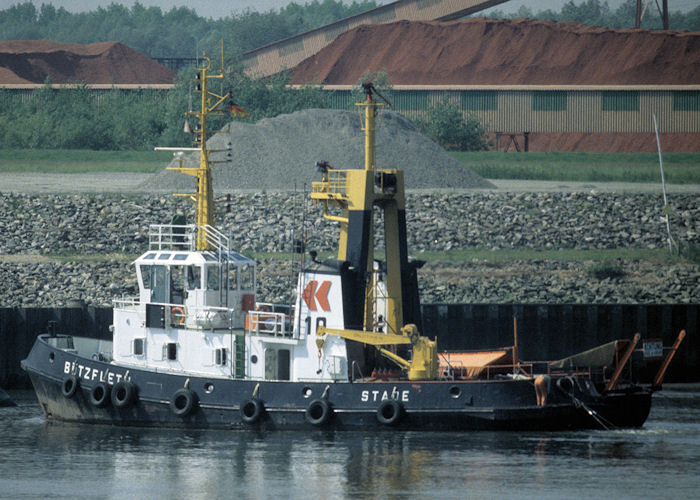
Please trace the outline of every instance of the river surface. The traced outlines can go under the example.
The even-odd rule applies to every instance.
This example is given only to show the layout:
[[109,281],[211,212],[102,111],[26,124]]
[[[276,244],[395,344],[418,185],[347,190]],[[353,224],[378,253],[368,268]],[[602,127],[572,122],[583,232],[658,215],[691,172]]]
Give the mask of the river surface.
[[643,429],[544,433],[486,432],[436,433],[404,432],[282,432],[161,430],[54,423],[46,422],[31,391],[10,392],[20,406],[0,409],[0,498],[173,499],[221,498],[250,499],[311,499],[366,498],[376,499],[549,498],[615,499],[626,498],[698,498],[700,485],[700,386],[675,386],[655,395],[651,414]]

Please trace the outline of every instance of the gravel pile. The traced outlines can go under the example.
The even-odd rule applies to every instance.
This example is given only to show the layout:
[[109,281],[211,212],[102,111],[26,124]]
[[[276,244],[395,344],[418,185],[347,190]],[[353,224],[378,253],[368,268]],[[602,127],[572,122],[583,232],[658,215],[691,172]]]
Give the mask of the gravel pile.
[[[0,306],[60,306],[73,299],[94,305],[108,305],[114,296],[136,294],[129,257],[113,258],[112,254],[138,255],[146,250],[148,223],[168,223],[174,213],[191,208],[181,200],[172,196],[135,195],[56,195],[0,194],[0,276],[4,277]],[[506,192],[409,193],[407,218],[410,255],[420,259],[422,252],[444,252],[470,248],[503,249],[657,249],[665,247],[665,225],[661,217],[661,200],[657,194],[575,193],[508,193]],[[429,263],[418,273],[423,302],[554,303],[700,303],[700,267],[695,264],[658,264],[625,260],[619,263],[624,274],[617,278],[596,279],[588,271],[594,262],[528,261],[491,264],[480,261],[455,265],[445,261]],[[220,227],[233,235],[233,247],[244,252],[288,252],[293,238],[301,234],[302,193],[272,192],[233,194],[231,212],[219,217]],[[278,301],[288,301],[297,268],[293,262],[264,259],[259,266],[259,296]],[[697,244],[700,233],[700,207],[695,194],[674,194],[670,201],[673,207],[672,226],[681,242]],[[336,248],[337,226],[322,219],[319,208],[306,205],[307,248],[326,252]],[[97,254],[101,262],[46,262],[46,255]]]
[[[231,161],[217,165],[213,169],[214,186],[216,190],[239,189],[291,189],[295,184],[300,188],[320,179],[314,162],[323,160],[340,169],[364,168],[364,137],[358,112],[334,110],[309,109],[259,121],[254,124],[235,122],[224,128],[228,132],[220,132],[209,139],[208,145],[211,150],[225,149],[230,141],[233,148]],[[398,168],[404,170],[407,188],[461,188],[494,187],[490,183],[453,158],[442,148],[426,136],[408,119],[397,113],[386,111],[380,115],[381,120],[376,139],[376,165],[380,168]],[[156,189],[191,189],[191,178],[176,172],[164,170],[141,187]],[[199,154],[187,155],[185,162],[186,167],[199,165]],[[213,160],[224,160],[224,152],[212,155]],[[170,166],[177,166],[175,161]]]

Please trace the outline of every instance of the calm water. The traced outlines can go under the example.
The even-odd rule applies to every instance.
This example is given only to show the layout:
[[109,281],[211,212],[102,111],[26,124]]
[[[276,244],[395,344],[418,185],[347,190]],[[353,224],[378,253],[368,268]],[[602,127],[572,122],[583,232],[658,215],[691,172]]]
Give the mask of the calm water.
[[429,498],[433,499],[470,498],[697,498],[700,481],[700,386],[679,386],[655,396],[650,419],[642,430],[539,433],[479,432],[451,433],[273,432],[149,430],[52,423],[46,423],[31,392],[10,393],[21,405],[16,408],[0,408],[0,498],[254,498]]

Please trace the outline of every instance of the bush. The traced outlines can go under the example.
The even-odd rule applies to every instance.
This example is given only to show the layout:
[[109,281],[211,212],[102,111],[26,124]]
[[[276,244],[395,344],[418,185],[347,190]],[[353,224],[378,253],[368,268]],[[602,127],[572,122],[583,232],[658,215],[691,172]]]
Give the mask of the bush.
[[607,279],[614,279],[623,277],[625,273],[620,263],[606,260],[607,261],[598,262],[590,266],[587,270],[588,274],[600,280]]
[[426,118],[420,118],[415,121],[426,134],[446,149],[460,151],[477,151],[488,150],[491,145],[486,136],[486,128],[476,116],[469,115],[465,118],[457,106],[444,98],[440,103],[430,108]]

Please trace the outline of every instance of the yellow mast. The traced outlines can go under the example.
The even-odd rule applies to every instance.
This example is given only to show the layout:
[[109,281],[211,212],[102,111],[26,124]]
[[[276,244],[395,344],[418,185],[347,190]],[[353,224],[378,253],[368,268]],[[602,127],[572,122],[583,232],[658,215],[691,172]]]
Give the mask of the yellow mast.
[[[405,207],[403,173],[397,170],[377,170],[375,166],[376,150],[375,146],[376,118],[383,104],[373,99],[373,93],[378,93],[370,82],[362,85],[366,95],[365,101],[357,104],[361,115],[365,142],[364,169],[335,170],[328,165],[324,165],[324,175],[321,182],[314,182],[311,198],[324,206],[324,217],[340,223],[338,259],[349,262],[361,270],[359,276],[365,296],[363,307],[361,325],[364,330],[374,330],[377,319],[374,312],[376,300],[374,288],[366,278],[373,275],[374,251],[373,209],[377,205],[384,213],[387,275],[386,284],[387,315],[385,319],[389,333],[398,333],[405,323],[402,299],[402,266],[406,266],[405,235],[400,232],[405,225],[399,218]],[[341,215],[329,214],[329,207],[340,209]]]
[[222,116],[227,112],[219,108],[225,101],[229,101],[229,111],[234,114],[247,115],[242,109],[237,107],[231,100],[232,95],[230,91],[224,95],[218,95],[208,89],[208,79],[224,79],[223,65],[224,61],[223,42],[222,40],[221,59],[221,70],[215,74],[209,74],[211,61],[204,53],[202,66],[197,69],[196,79],[197,83],[195,91],[201,93],[201,100],[200,111],[188,111],[186,115],[196,117],[200,125],[195,130],[194,148],[156,148],[182,151],[187,150],[200,151],[200,162],[198,167],[183,167],[181,155],[179,167],[168,168],[195,177],[197,193],[175,194],[175,196],[189,197],[195,204],[196,244],[196,250],[207,250],[212,249],[212,244],[206,239],[206,228],[215,226],[214,200],[211,173],[211,165],[218,162],[210,160],[210,153],[219,152],[227,150],[207,150],[208,131],[207,126],[207,116]]

